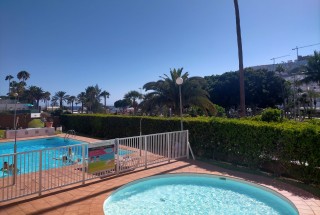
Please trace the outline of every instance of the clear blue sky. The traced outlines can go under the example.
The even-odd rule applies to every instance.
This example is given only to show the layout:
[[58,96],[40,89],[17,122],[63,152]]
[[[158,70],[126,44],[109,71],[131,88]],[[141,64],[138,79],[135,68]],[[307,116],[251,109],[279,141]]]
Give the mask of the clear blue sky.
[[[87,87],[97,84],[101,88],[110,92],[111,96],[107,103],[113,105],[114,101],[123,98],[124,94],[131,90],[139,90],[145,83],[158,80],[160,75],[169,73],[170,68],[182,67],[193,76],[205,76],[238,70],[238,63],[234,5],[232,0],[89,0],[0,0],[0,96],[8,92],[8,82],[4,80],[6,75],[15,75],[22,70],[27,70],[32,76],[27,82],[28,86],[35,85],[52,94],[61,90],[76,96]],[[272,63],[271,58],[290,54],[290,57],[280,58],[277,62],[296,59],[296,52],[291,50],[296,46],[304,46],[320,42],[320,0],[239,0],[244,60],[244,67]],[[314,50],[320,50],[320,45],[299,49],[299,54],[304,55],[312,54]]]

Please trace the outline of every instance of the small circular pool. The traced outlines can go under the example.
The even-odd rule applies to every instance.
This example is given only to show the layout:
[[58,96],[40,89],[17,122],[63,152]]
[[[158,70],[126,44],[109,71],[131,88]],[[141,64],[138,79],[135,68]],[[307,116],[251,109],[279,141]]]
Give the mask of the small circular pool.
[[109,196],[105,201],[103,207],[105,215],[115,214],[120,215],[137,214],[141,215],[146,214],[234,214],[240,215],[243,214],[286,214],[291,215],[298,214],[297,210],[292,203],[282,196],[264,187],[247,182],[230,178],[204,174],[170,174],[158,176],[150,177],[132,182],[118,189]]

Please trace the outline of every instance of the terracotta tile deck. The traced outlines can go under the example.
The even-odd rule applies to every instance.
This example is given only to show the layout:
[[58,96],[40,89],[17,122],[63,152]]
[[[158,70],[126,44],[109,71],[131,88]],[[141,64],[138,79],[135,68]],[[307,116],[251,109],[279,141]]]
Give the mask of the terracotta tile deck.
[[[228,170],[212,165],[198,161],[188,160],[183,160],[173,161],[170,163],[165,163],[158,165],[152,166],[148,169],[140,169],[122,175],[117,177],[115,176],[87,181],[85,185],[78,184],[45,192],[39,197],[35,195],[0,203],[0,214],[65,214],[69,215],[76,214],[103,214],[103,203],[108,196],[115,190],[121,186],[138,179],[159,174],[180,173],[200,173],[221,175],[243,179],[268,187],[284,195],[296,205],[301,215],[320,215],[320,198],[315,197],[309,193],[298,188],[278,181],[271,178]],[[88,142],[94,142],[97,140],[87,139]]]

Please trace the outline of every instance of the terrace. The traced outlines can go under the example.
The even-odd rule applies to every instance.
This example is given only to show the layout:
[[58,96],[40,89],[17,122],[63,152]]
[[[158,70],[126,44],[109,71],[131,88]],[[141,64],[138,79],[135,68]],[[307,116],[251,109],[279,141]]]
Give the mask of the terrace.
[[[308,215],[313,215],[320,214],[320,199],[301,189],[267,176],[253,174],[225,169],[220,167],[203,162],[189,159],[180,159],[169,162],[163,162],[148,166],[147,170],[141,167],[129,172],[125,172],[117,176],[114,175],[100,178],[96,178],[87,182],[83,185],[75,184],[43,192],[40,197],[36,194],[0,203],[1,214],[103,214],[102,204],[108,196],[119,187],[135,180],[154,175],[174,173],[199,173],[212,174],[224,176],[228,176],[242,179],[265,186],[283,195],[293,202],[301,214]],[[97,141],[93,139],[85,138],[85,141],[92,142]],[[76,136],[75,139],[84,140],[84,138]]]

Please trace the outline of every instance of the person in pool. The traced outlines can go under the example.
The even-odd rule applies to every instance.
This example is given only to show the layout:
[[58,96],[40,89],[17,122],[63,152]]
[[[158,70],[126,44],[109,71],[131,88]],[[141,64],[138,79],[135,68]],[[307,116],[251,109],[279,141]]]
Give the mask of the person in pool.
[[8,171],[9,169],[8,161],[7,163],[6,160],[3,164],[3,166],[0,170],[4,172]]

